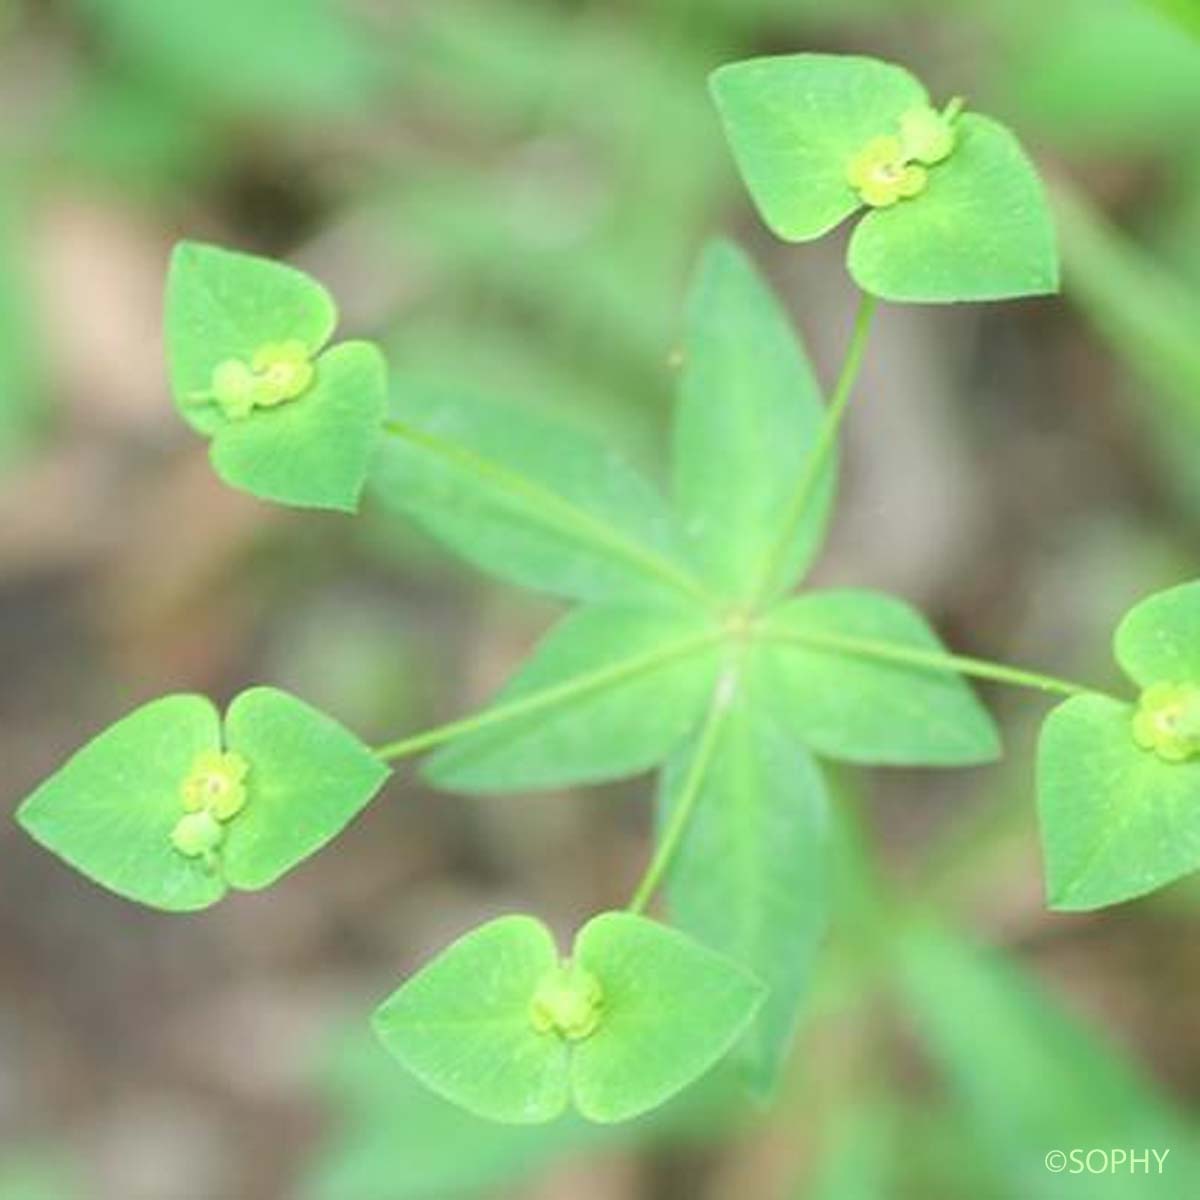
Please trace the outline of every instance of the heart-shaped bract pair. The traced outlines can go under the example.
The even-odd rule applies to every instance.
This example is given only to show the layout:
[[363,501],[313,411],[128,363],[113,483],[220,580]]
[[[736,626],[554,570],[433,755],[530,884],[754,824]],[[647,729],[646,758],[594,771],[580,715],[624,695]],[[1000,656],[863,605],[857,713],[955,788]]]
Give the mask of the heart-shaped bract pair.
[[783,240],[802,242],[818,238],[867,205],[868,211],[851,234],[847,268],[861,289],[886,300],[927,302],[982,301],[1052,293],[1058,289],[1058,262],[1052,220],[1037,173],[1011,131],[991,118],[950,106],[942,116],[934,112],[923,84],[901,67],[862,57],[800,54],[737,62],[716,70],[710,83],[737,165],[765,222]]

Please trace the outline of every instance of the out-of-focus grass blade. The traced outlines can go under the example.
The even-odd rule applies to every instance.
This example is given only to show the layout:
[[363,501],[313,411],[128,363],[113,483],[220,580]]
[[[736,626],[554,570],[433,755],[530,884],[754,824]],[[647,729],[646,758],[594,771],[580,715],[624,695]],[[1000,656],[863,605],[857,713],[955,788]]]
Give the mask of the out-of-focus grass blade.
[[344,7],[325,0],[207,0],[200,5],[180,0],[75,0],[75,6],[92,22],[113,55],[158,78],[171,89],[196,95],[222,107],[291,115],[298,112],[342,111],[360,104],[378,79],[380,64],[373,41],[349,17]]
[[1050,6],[1038,0],[1006,0],[981,7],[981,17],[989,23],[1005,52],[995,60],[1001,67],[993,76],[1000,110],[1022,129],[1047,136],[1075,155],[1084,150],[1161,148],[1173,154],[1178,146],[1190,147],[1200,113],[1200,42],[1145,0],[1060,0]]
[[731,1115],[740,1111],[736,1081],[718,1068],[651,1115],[617,1126],[592,1125],[572,1115],[546,1126],[501,1125],[478,1118],[434,1095],[401,1068],[366,1030],[358,1029],[331,1042],[319,1088],[337,1116],[335,1128],[310,1162],[298,1194],[301,1200],[468,1200],[496,1197],[505,1186],[531,1178],[558,1159],[596,1149],[634,1146],[648,1141],[681,1142],[720,1136],[718,1131],[738,1128]]
[[954,1105],[962,1110],[981,1155],[980,1174],[994,1179],[1013,1200],[1060,1200],[1070,1193],[1063,1181],[1083,1183],[1046,1168],[1050,1152],[1126,1149],[1169,1151],[1161,1176],[1149,1155],[1150,1176],[1129,1171],[1087,1173],[1080,1193],[1092,1200],[1136,1200],[1152,1194],[1167,1200],[1190,1200],[1199,1162],[1194,1134],[1186,1120],[1108,1044],[1039,989],[1024,972],[996,951],[986,950],[934,924],[917,923],[909,929],[898,944],[899,983],[922,1041],[946,1080]]
[[1063,250],[1066,292],[1138,378],[1154,392],[1137,405],[1137,411],[1168,474],[1168,482],[1193,513],[1200,513],[1200,295],[1110,223],[1077,192],[1060,183],[1054,193]]

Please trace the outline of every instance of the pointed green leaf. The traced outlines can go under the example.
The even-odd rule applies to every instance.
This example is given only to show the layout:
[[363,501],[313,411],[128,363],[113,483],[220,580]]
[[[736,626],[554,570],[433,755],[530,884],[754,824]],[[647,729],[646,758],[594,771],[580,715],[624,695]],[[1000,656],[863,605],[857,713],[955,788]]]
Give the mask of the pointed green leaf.
[[993,721],[958,674],[920,664],[922,655],[945,655],[939,639],[919,613],[897,598],[866,590],[838,590],[808,593],[779,606],[764,619],[763,640],[754,658],[755,687],[783,726],[820,755],[852,762],[881,765],[967,765],[995,760],[1001,749]]
[[386,363],[377,347],[367,342],[344,342],[317,359],[315,380],[310,389],[297,400],[225,425],[216,431],[211,454],[214,468],[225,482],[269,501],[355,512],[379,435],[386,404]]
[[241,693],[230,706],[225,723],[227,748],[244,756],[251,766],[248,804],[229,825],[223,854],[225,875],[232,886],[250,891],[265,887],[332,839],[356,816],[387,779],[389,771],[356,737],[330,718],[296,698],[272,688],[258,687]]
[[566,1109],[569,1097],[568,1044],[552,1032],[538,1033],[531,1022],[530,1007],[539,982],[560,961],[552,935],[538,920],[524,916],[509,916],[490,922],[459,939],[403,985],[377,1009],[372,1022],[383,1044],[410,1072],[437,1093],[480,1116],[507,1123],[530,1124],[552,1120]]
[[1200,581],[1191,581],[1154,594],[1135,605],[1119,624],[1114,637],[1114,650],[1118,662],[1127,675],[1142,687],[1161,682],[1200,682]]
[[574,1045],[571,1067],[572,1094],[581,1115],[603,1124],[627,1120],[664,1102],[715,1064],[745,1030],[765,998],[765,987],[740,966],[672,929],[628,913],[604,913],[588,922],[575,940],[574,959],[598,979],[603,997],[603,1017],[595,1033]]
[[[140,707],[87,744],[21,806],[17,819],[35,839],[101,885],[138,902],[170,911],[198,910],[220,899],[228,885],[249,890],[264,887],[333,837],[357,813],[386,778],[388,769],[342,727],[294,698],[266,687],[243,692],[228,709],[223,738],[220,718],[209,700],[196,696],[170,696]],[[206,759],[226,753],[238,758],[238,804],[227,812],[188,810],[188,791]],[[193,853],[179,844],[180,826],[201,822]]]
[[402,377],[398,382],[395,415],[372,472],[372,491],[389,509],[409,516],[457,553],[485,571],[522,586],[573,598],[599,600],[661,596],[664,588],[678,590],[679,582],[668,577],[681,571],[669,513],[653,489],[612,450],[563,421],[523,406],[486,400],[426,380]]
[[[803,347],[786,316],[749,261],[734,245],[717,243],[709,247],[691,292],[684,350],[684,367],[674,430],[674,485],[676,508],[693,555],[707,580],[723,595],[744,600],[758,585],[758,569],[781,537],[791,500],[823,417],[820,391]],[[816,554],[825,530],[833,491],[833,469],[826,476],[792,542],[775,585],[776,591],[795,581]]]
[[1049,906],[1061,910],[1088,910],[1138,897],[1200,868],[1200,761],[1168,762],[1134,744],[1132,733],[1133,707],[1105,697],[1089,695],[1070,699],[1049,713],[1041,732],[1037,769],[1039,810]]
[[720,67],[711,77],[711,87],[735,160],[764,221],[778,236],[790,241],[807,241],[823,235],[862,206],[858,195],[848,182],[846,172],[850,161],[872,138],[894,131],[904,111],[929,102],[923,86],[904,69],[866,57],[797,54],[756,59]]
[[913,199],[868,212],[852,235],[848,259],[849,272],[863,290],[887,300],[917,302],[982,301],[1054,293],[1059,285],[1057,250],[1051,214],[1037,172],[1011,132],[996,121],[968,112],[956,120],[956,147],[947,159],[930,170],[925,189]]
[[170,835],[181,814],[180,787],[198,753],[220,748],[220,718],[209,700],[196,695],[173,695],[150,702],[126,716],[85,745],[22,804],[17,820],[33,838],[95,882],[132,900],[171,912],[201,909],[217,901],[225,891],[225,883],[198,860],[185,858],[173,849]]
[[[198,431],[213,438],[212,457],[217,473],[229,484],[276,502],[346,511],[355,510],[385,407],[385,365],[377,349],[365,343],[346,343],[321,354],[336,325],[336,308],[325,289],[296,269],[261,258],[194,243],[182,243],[173,256],[167,287],[166,335],[175,403],[182,417]],[[260,350],[294,343],[302,348],[314,368],[313,380],[292,398],[231,418],[212,397],[216,375],[231,363],[247,371]]]
[[[819,768],[805,748],[778,728],[770,711],[743,690],[732,701],[669,877],[669,906],[674,923],[702,943],[749,967],[768,987],[767,999],[746,1036],[739,1041],[733,1055],[753,1090],[762,1097],[770,1094],[786,1057],[827,919],[827,793]],[[695,746],[676,753],[664,771],[659,798],[660,822],[664,824],[690,767]]]
[[492,702],[495,708],[552,688],[569,688],[572,682],[596,677],[596,684],[524,717],[506,720],[450,743],[426,764],[425,775],[438,787],[467,792],[502,792],[613,779],[646,770],[660,763],[698,722],[715,679],[719,656],[707,618],[682,610],[591,607],[572,613],[549,633],[526,664]]

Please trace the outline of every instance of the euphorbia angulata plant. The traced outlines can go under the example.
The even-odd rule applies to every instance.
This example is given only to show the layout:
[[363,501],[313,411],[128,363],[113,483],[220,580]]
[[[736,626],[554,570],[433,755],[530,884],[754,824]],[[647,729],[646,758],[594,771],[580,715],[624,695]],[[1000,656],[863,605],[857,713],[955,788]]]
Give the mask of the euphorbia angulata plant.
[[233,889],[262,889],[332,839],[384,785],[391,764],[428,752],[423,776],[446,792],[501,793],[581,785],[657,771],[655,844],[625,906],[593,916],[564,944],[534,915],[507,915],[466,933],[383,1001],[373,1020],[382,1044],[426,1086],[478,1115],[509,1123],[549,1122],[571,1106],[592,1122],[621,1122],[658,1106],[724,1059],[748,1091],[769,1095],[783,1064],[827,917],[830,802],[822,763],[946,767],[991,762],[1002,753],[995,725],[966,682],[972,676],[1066,696],[1045,722],[1036,771],[1051,905],[1092,909],[1155,889],[1200,865],[1200,583],[1187,583],[1137,605],[1117,630],[1116,656],[1136,689],[1123,699],[1054,676],[950,653],[920,614],[899,598],[866,589],[805,589],[834,505],[838,435],[879,302],[986,302],[1055,292],[1059,275],[1053,229],[1039,178],[1011,131],[956,98],[938,102],[904,69],[865,58],[802,54],[733,64],[715,72],[711,87],[738,166],[763,219],[783,240],[807,242],[854,218],[847,268],[862,297],[841,370],[826,397],[782,308],[743,252],[722,241],[705,250],[690,291],[671,445],[670,497],[663,497],[608,447],[529,410],[403,378],[389,393],[383,356],[369,342],[330,343],[337,312],[327,291],[292,267],[192,242],[178,247],[167,280],[167,345],[175,403],[183,419],[210,440],[214,468],[227,484],[280,503],[354,512],[365,487],[390,514],[413,520],[485,572],[574,604],[483,711],[373,748],[299,700],[266,686],[241,693],[223,714],[202,696],[172,695],[141,707],[89,742],[24,802],[17,819],[34,838],[99,884],[140,903],[175,913],[207,907]]

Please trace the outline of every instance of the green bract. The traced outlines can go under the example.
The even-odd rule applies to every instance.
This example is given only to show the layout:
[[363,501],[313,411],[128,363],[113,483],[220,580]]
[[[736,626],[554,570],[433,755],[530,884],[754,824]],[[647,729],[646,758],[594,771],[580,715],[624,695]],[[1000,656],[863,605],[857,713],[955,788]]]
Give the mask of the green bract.
[[97,883],[128,898],[167,911],[189,911],[211,906],[231,887],[249,890],[265,887],[331,839],[360,811],[386,778],[389,770],[340,725],[297,699],[272,688],[258,687],[242,693],[231,703],[223,722],[211,701],[196,695],[173,695],[143,705],[89,742],[27,799],[18,811],[18,820],[31,836]]
[[552,935],[538,920],[527,916],[502,917],[464,936],[412,977],[377,1010],[373,1023],[387,1050],[431,1089],[480,1116],[507,1123],[532,1124],[554,1120],[572,1103],[583,1117],[601,1124],[628,1120],[664,1102],[711,1067],[746,1028],[764,998],[764,987],[741,967],[675,931],[633,914],[612,912],[593,917],[578,933],[567,966],[560,958]]
[[287,504],[352,511],[356,508],[385,407],[385,364],[377,348],[366,342],[347,342],[325,349],[338,319],[334,302],[324,288],[293,267],[240,253],[185,241],[178,246],[172,258],[166,297],[166,333],[172,391],[181,416],[200,432],[212,438],[211,458],[224,481],[262,498]]
[[919,81],[897,66],[862,57],[800,54],[751,60],[722,67],[712,76],[712,89],[739,169],[764,220],[780,238],[804,242],[825,234],[866,204],[870,208],[850,238],[849,271],[862,290],[887,300],[928,302],[977,301],[1050,293],[1058,289],[1058,264],[1052,220],[1037,174],[1012,134],[995,120],[969,112],[960,113],[956,102],[938,115]]
[[1039,802],[1049,901],[1053,908],[1073,910],[1091,909],[1139,896],[1200,868],[1200,731],[1197,727],[1197,705],[1200,694],[1200,581],[1183,584],[1152,596],[1134,606],[1118,627],[1114,641],[1116,658],[1124,671],[1143,691],[1137,704],[1129,704],[1095,694],[1070,699],[1048,715],[1041,736],[1038,767]]

